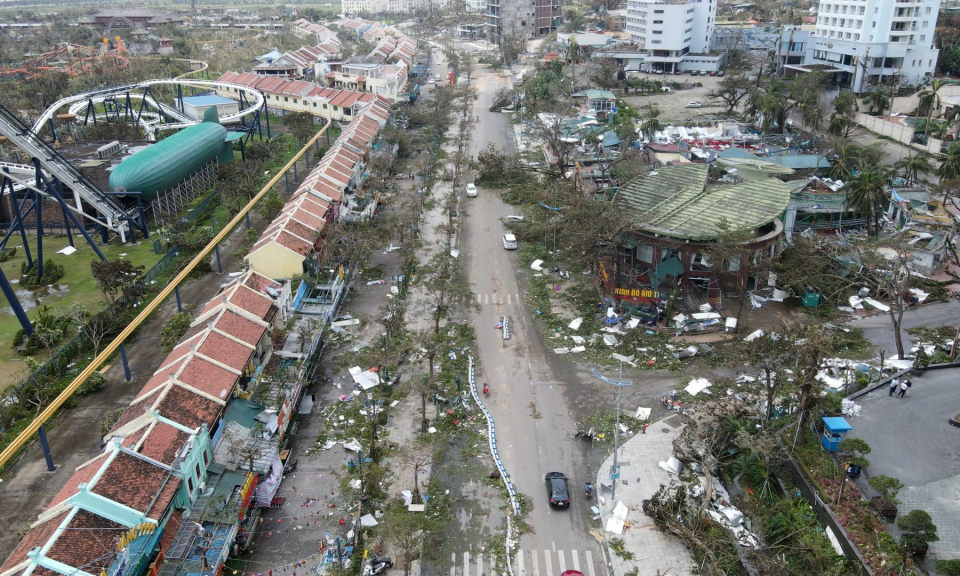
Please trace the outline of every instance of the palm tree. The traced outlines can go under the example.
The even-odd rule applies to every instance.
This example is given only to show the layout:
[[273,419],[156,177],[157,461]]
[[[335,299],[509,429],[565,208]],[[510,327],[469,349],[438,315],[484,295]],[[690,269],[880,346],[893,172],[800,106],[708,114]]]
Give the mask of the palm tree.
[[874,91],[869,93],[863,98],[864,104],[867,104],[871,113],[877,110],[877,114],[881,115],[888,109],[889,105],[890,94],[886,88],[882,86],[878,86]]
[[820,130],[824,123],[824,113],[820,106],[815,102],[812,107],[803,108],[803,121],[811,130],[815,136]]
[[928,128],[927,137],[929,141],[929,131],[930,119],[934,110],[939,108],[941,101],[938,91],[944,86],[943,80],[934,80],[931,84],[929,89],[924,90],[919,93],[920,104],[918,108],[923,107],[927,113],[927,124]]
[[764,133],[770,132],[771,123],[778,118],[782,109],[782,103],[776,94],[767,91],[753,90],[748,98],[746,110],[747,114],[752,116],[761,118],[761,128]]
[[936,171],[936,175],[940,177],[941,181],[952,180],[960,177],[960,143],[954,142],[948,149],[944,158],[940,166]]
[[829,173],[830,178],[846,180],[855,174],[862,167],[862,149],[858,146],[845,141],[842,145],[834,147],[835,152],[835,156],[832,161]]
[[901,160],[895,163],[894,167],[902,171],[905,179],[908,184],[913,184],[917,182],[919,173],[929,173],[933,171],[933,167],[928,158],[922,155],[912,155],[907,158]]
[[960,140],[960,106],[951,106],[946,111],[943,117],[946,122],[956,122],[953,135],[955,141]]
[[879,237],[881,216],[889,204],[890,198],[887,188],[892,182],[890,171],[886,167],[870,165],[865,166],[846,183],[845,205],[866,216],[868,224],[872,221],[873,225],[873,236]]

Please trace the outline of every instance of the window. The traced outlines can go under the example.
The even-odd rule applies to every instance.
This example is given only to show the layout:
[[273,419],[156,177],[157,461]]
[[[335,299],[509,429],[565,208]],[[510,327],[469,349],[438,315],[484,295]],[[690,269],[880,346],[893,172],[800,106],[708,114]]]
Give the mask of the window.
[[872,21],[872,28],[876,28],[876,24],[877,24],[875,20],[873,23]]
[[925,10],[926,15],[931,13],[931,7],[927,7]]
[[663,32],[660,30],[654,30],[653,33],[655,35],[661,35]]
[[646,263],[653,263],[653,253],[654,247],[649,244],[639,244],[636,249],[636,256],[637,260]]
[[680,259],[681,252],[679,250],[666,248],[661,248],[661,262],[665,261],[671,258],[675,258]]
[[297,98],[296,100],[295,98],[293,101],[294,104],[297,104],[298,102]]
[[662,10],[654,10],[654,14],[663,14],[664,12],[664,10],[660,9]]
[[846,39],[850,39],[851,37],[851,33],[848,32],[844,34]]
[[925,41],[925,35],[921,35],[919,39],[921,43]]
[[926,29],[928,26],[928,21],[924,21],[922,24],[922,28]]
[[653,24],[663,24],[663,20],[653,20]]
[[662,44],[662,41],[660,40],[652,40],[651,44]]
[[929,59],[928,66],[931,66],[931,68],[933,64],[931,63],[933,62],[932,59],[930,61]]
[[839,24],[840,27],[844,27],[845,25],[845,19],[840,19]]
[[201,472],[200,465],[198,462],[195,466],[195,469],[198,480],[201,476]]
[[326,110],[328,107],[327,103],[323,104],[322,108]]
[[860,34],[854,34],[853,40],[855,41],[859,41],[860,39]]
[[917,61],[915,58],[912,62],[912,66],[915,67],[917,62]]
[[284,97],[284,102],[288,102],[289,101],[287,97]]
[[862,5],[861,7],[859,7],[858,15],[864,15],[865,11],[865,9]]
[[203,450],[203,458],[204,464],[206,467],[209,463],[209,455],[207,450]]
[[188,477],[187,480],[188,488],[188,492],[192,493],[194,491],[194,487],[192,478]]
[[313,107],[317,107],[317,106],[316,102],[313,102],[312,105]]
[[846,14],[847,12],[847,6],[845,5],[843,6],[842,7],[842,14]]

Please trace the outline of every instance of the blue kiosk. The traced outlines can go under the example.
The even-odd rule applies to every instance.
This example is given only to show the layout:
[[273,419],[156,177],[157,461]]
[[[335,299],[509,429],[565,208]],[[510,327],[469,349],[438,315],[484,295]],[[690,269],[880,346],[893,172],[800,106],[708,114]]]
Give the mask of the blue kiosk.
[[823,417],[824,430],[823,435],[821,440],[823,447],[829,451],[838,451],[838,446],[841,441],[845,439],[846,433],[852,430],[852,426],[842,417]]

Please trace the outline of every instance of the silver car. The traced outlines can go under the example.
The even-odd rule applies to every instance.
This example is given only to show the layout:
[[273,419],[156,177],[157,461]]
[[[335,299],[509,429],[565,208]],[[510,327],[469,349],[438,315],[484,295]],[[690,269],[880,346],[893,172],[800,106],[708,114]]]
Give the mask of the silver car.
[[510,250],[516,250],[518,247],[518,242],[514,234],[505,234],[502,238],[503,245],[505,249]]

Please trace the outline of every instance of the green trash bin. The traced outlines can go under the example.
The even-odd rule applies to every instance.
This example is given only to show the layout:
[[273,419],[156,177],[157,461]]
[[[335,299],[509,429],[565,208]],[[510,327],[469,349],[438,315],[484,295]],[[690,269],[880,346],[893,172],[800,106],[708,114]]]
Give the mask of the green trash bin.
[[816,292],[805,292],[801,297],[801,303],[803,307],[809,307],[811,308],[819,306],[820,298],[820,294]]

